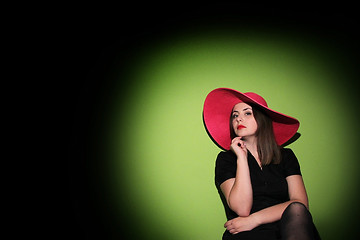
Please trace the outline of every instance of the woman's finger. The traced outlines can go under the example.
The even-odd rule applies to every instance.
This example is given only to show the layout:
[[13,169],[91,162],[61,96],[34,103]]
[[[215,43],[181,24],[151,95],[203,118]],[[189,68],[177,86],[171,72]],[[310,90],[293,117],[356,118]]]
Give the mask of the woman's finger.
[[242,140],[238,138],[234,138],[232,141],[232,144],[236,145],[240,145],[243,141]]
[[245,142],[239,139],[236,140],[231,143],[234,144],[236,146],[238,146],[242,148],[245,148]]
[[242,137],[236,137],[232,139],[232,142],[239,140],[242,140]]
[[229,221],[227,221],[224,225],[225,229],[226,228],[231,225],[231,220]]

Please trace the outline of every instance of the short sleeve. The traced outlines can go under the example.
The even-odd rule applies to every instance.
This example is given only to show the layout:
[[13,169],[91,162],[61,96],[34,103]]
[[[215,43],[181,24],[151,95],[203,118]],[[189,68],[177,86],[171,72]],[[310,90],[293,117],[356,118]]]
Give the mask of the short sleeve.
[[236,176],[236,170],[237,166],[236,161],[236,156],[233,152],[229,151],[224,151],[219,153],[216,160],[215,171],[215,183],[218,188],[224,181],[225,181],[231,178],[235,178]]
[[282,159],[281,163],[283,167],[283,171],[284,177],[287,177],[293,175],[301,175],[301,172],[299,163],[297,158],[292,150],[287,148],[283,148],[285,149],[282,149]]

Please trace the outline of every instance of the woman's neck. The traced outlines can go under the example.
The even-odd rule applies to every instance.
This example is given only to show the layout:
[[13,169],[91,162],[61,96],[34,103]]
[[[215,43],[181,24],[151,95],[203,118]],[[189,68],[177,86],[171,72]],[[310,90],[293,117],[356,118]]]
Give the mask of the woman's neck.
[[256,137],[252,137],[248,138],[243,138],[244,143],[245,141],[246,147],[255,158],[258,162],[260,161],[258,155],[257,145],[257,141]]
[[250,152],[254,153],[252,152],[255,151],[257,152],[257,141],[256,137],[243,137],[242,139],[245,143],[246,144],[246,148],[249,150],[253,150]]

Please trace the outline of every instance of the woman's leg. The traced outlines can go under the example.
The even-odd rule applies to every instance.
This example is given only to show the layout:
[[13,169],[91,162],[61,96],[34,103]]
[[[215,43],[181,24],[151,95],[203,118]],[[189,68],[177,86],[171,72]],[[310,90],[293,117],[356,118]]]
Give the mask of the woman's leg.
[[297,202],[293,202],[286,208],[283,214],[280,222],[282,239],[287,240],[309,240],[320,239],[316,229],[313,223],[311,214],[305,206],[301,203]]

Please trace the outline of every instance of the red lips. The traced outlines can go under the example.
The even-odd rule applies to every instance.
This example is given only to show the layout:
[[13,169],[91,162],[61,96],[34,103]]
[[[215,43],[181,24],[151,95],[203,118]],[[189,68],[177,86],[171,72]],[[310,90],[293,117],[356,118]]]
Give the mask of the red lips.
[[243,125],[239,125],[237,128],[238,130],[240,129],[247,128]]

